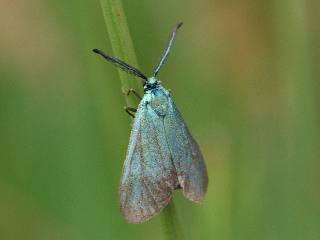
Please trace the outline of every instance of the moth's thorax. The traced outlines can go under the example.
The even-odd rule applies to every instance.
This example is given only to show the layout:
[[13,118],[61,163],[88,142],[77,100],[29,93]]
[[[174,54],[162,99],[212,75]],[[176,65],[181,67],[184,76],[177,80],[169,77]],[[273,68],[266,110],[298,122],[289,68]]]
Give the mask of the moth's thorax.
[[168,108],[168,102],[169,92],[161,86],[159,85],[157,85],[157,86],[151,89],[145,91],[144,100],[145,100],[145,104],[150,106],[151,109],[157,113],[157,115],[161,116],[165,116],[167,112]]

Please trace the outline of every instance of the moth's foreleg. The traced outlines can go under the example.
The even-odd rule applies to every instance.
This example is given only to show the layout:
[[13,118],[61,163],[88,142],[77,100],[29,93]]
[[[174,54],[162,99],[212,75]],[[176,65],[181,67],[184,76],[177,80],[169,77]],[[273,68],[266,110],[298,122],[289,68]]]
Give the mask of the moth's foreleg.
[[132,88],[130,89],[124,94],[129,95],[132,93],[140,100],[143,98],[138,94],[140,93],[137,92]]
[[132,113],[134,113],[138,110],[136,108],[125,106],[124,109],[130,116],[134,118],[136,116]]

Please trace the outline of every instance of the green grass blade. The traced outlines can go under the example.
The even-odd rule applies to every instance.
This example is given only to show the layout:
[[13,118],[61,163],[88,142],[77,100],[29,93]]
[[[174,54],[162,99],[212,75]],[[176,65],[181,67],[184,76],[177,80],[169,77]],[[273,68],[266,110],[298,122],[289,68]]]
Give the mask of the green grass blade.
[[[100,0],[101,5],[108,33],[111,43],[113,50],[113,55],[127,63],[137,68],[139,68],[132,41],[127,23],[126,17],[120,0]],[[120,69],[118,69],[122,87],[122,92],[125,93],[132,88],[139,92],[141,92],[142,87],[141,80],[134,77],[125,72]],[[136,106],[137,102],[135,98],[130,96],[126,96],[126,104],[129,106]]]
[[[100,0],[101,5],[103,13],[110,39],[114,54],[117,57],[133,66],[138,67],[137,59],[135,53],[132,41],[127,24],[126,18],[123,9],[122,4],[120,0]],[[178,227],[176,214],[172,200],[168,205],[163,211],[162,216],[162,220],[165,234],[167,240],[176,239],[181,239],[181,232]],[[135,90],[141,89],[140,81],[136,81],[136,79],[132,79],[132,76],[131,76],[119,69],[119,74],[121,81],[122,86],[122,90],[124,93],[131,88],[137,89]],[[126,96],[126,101],[127,105],[131,106],[135,106],[136,102],[133,99]]]

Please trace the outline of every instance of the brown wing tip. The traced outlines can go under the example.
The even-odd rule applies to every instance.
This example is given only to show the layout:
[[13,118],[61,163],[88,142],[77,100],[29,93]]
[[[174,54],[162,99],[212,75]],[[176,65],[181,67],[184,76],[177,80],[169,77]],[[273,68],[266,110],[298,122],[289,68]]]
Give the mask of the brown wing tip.
[[207,174],[205,174],[203,179],[202,180],[202,184],[198,185],[189,185],[188,183],[184,182],[183,181],[182,187],[183,195],[190,200],[196,203],[200,203],[203,202],[205,195],[207,191],[208,183],[208,178]]
[[201,193],[201,194],[193,192],[187,192],[183,191],[183,195],[191,201],[197,203],[202,203],[204,199],[205,193]]
[[166,201],[161,204],[156,207],[158,208],[154,208],[154,211],[153,211],[148,214],[144,213],[139,209],[134,209],[133,207],[127,206],[120,206],[120,211],[122,216],[126,219],[128,223],[135,224],[140,224],[145,222],[149,220],[156,215],[161,212],[161,210],[165,208],[168,204],[170,201],[172,196],[170,196]]

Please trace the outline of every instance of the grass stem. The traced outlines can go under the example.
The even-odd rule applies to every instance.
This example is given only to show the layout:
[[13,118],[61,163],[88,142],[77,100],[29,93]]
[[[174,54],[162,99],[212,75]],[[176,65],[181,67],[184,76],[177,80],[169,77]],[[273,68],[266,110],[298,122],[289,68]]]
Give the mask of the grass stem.
[[[138,68],[138,64],[133,45],[129,30],[127,23],[126,17],[122,5],[121,0],[100,0],[101,6],[107,29],[113,50],[114,55],[118,58],[129,64]],[[163,211],[162,214],[162,219],[164,231],[167,240],[174,240],[181,239],[181,232],[178,224],[177,217],[173,201],[172,199],[171,201]],[[119,69],[118,71],[121,82],[122,88],[122,92],[126,92],[132,88],[138,91],[141,89],[141,82],[134,79],[133,80],[131,76]],[[126,101],[127,106],[137,106],[135,99],[125,95]]]

